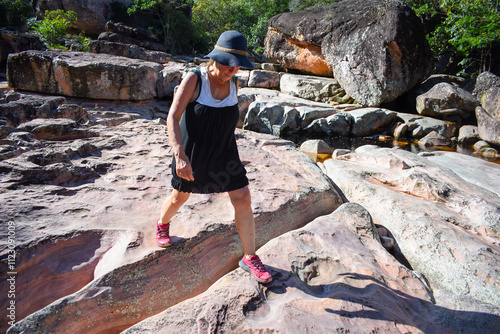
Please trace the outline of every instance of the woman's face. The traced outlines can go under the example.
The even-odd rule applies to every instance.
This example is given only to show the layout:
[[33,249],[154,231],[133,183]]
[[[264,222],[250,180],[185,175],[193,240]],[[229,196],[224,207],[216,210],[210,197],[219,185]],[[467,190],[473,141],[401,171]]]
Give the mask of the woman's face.
[[221,80],[223,81],[227,81],[231,79],[239,70],[241,66],[228,66],[220,64],[221,63],[214,62],[215,68],[216,70],[214,74]]

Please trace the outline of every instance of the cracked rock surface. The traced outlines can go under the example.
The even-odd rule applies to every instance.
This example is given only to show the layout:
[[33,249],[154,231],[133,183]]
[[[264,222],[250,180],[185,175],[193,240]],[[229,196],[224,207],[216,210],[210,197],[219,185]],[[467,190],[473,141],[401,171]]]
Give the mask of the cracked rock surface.
[[[111,333],[118,332],[183,300],[201,293],[220,277],[236,267],[242,253],[240,241],[234,224],[234,214],[227,194],[193,195],[172,221],[171,233],[174,237],[174,245],[164,250],[154,244],[154,227],[163,200],[170,194],[171,164],[172,156],[164,124],[144,117],[112,125],[105,125],[98,122],[85,125],[95,134],[91,137],[68,140],[37,139],[28,133],[14,144],[22,148],[17,154],[0,162],[0,182],[1,220],[15,224],[18,256],[18,290],[18,305],[30,305],[16,309],[19,323],[8,332],[40,333],[59,332]],[[248,172],[257,229],[257,247],[291,229],[300,227],[320,215],[330,213],[342,203],[340,197],[331,186],[331,182],[307,156],[296,149],[293,143],[272,136],[237,130],[236,134],[242,160]],[[8,254],[7,237],[2,238],[2,258],[6,261]],[[1,306],[9,302],[6,295],[0,298]],[[38,287],[42,292],[33,294]]]

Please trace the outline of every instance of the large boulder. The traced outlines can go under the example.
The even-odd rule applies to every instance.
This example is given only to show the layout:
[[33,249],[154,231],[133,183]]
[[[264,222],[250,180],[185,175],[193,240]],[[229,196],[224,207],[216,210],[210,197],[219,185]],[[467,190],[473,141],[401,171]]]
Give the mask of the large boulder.
[[7,64],[8,55],[12,53],[16,53],[27,50],[44,50],[45,47],[39,38],[32,32],[21,32],[2,28],[0,31],[0,69],[5,69]]
[[10,55],[8,60],[7,77],[10,86],[18,89],[44,93],[95,99],[126,100],[147,100],[157,96],[157,84],[159,73],[163,68],[162,64],[103,54],[97,54],[82,52],[58,51],[25,51],[20,53]]
[[[431,52],[427,42],[422,24],[411,8],[400,3],[386,2],[378,0],[345,0],[322,7],[312,7],[302,11],[280,14],[268,20],[270,25],[266,42],[266,49],[270,56],[280,60],[288,68],[300,70],[304,67],[304,72],[319,75],[330,75],[323,68],[331,68],[334,76],[349,95],[362,105],[377,106],[384,102],[392,101],[413,87],[429,75],[433,65]],[[309,60],[301,65],[301,50],[316,50],[313,57],[302,57]],[[316,66],[322,70],[313,71]],[[309,63],[313,58],[313,66]]]
[[481,138],[486,141],[495,144],[500,145],[500,87],[493,86],[482,95],[481,102],[482,106],[478,106],[475,111],[478,124],[478,131]]
[[472,92],[473,96],[477,98],[480,101],[484,93],[490,89],[490,88],[495,86],[500,87],[500,77],[488,71],[483,71],[485,72],[480,73],[476,80],[473,91]]
[[474,114],[475,108],[479,105],[479,101],[470,93],[461,88],[454,85],[442,82],[435,85],[430,89],[416,98],[416,108],[418,113],[425,116],[429,116],[446,120],[452,120],[457,116],[463,119],[467,119]]
[[[172,221],[173,245],[166,249],[157,248],[154,241],[154,225],[164,198],[170,194],[172,152],[165,134],[166,126],[151,120],[139,119],[112,127],[97,125],[90,127],[100,136],[65,142],[31,140],[36,148],[25,147],[26,151],[14,159],[7,159],[0,163],[0,220],[15,223],[18,279],[16,283],[17,323],[9,332],[40,333],[116,333],[183,300],[201,293],[222,276],[235,268],[242,255],[241,244],[234,222],[234,212],[226,194],[193,195]],[[330,213],[342,203],[340,196],[332,187],[330,181],[310,159],[290,142],[275,137],[240,130],[235,134],[248,173],[256,224],[256,239],[257,247],[286,232],[301,227],[318,216]],[[8,252],[7,244],[0,245],[0,259],[6,263]],[[7,309],[9,301],[5,293],[0,299],[1,307]],[[283,168],[283,157],[294,162]],[[4,292],[8,282],[2,280],[0,287]],[[33,293],[33,286],[40,287],[39,293]],[[2,240],[7,240],[6,229],[2,233]],[[37,176],[43,178],[35,182]]]
[[500,122],[500,86],[493,86],[487,90],[481,97],[481,106],[493,117]]

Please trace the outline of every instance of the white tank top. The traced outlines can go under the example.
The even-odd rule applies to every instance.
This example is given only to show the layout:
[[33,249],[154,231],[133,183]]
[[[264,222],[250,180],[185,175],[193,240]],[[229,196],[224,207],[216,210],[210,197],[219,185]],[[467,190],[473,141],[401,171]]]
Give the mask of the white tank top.
[[207,68],[205,67],[200,67],[201,77],[201,89],[200,94],[196,101],[207,106],[221,108],[219,107],[223,107],[232,106],[238,103],[237,93],[236,86],[234,80],[230,80],[230,91],[228,95],[222,100],[217,100],[212,96],[210,88],[210,81],[209,83]]

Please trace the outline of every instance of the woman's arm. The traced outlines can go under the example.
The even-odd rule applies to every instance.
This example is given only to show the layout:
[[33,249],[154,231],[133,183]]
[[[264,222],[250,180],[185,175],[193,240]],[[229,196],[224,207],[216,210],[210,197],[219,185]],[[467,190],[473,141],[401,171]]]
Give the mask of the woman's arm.
[[170,142],[176,163],[176,174],[180,177],[187,180],[194,180],[193,173],[189,159],[185,154],[182,142],[179,122],[189,102],[193,99],[196,89],[198,77],[194,72],[189,72],[180,84],[175,95],[167,117],[167,129]]

